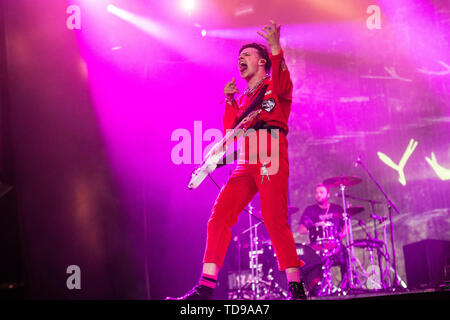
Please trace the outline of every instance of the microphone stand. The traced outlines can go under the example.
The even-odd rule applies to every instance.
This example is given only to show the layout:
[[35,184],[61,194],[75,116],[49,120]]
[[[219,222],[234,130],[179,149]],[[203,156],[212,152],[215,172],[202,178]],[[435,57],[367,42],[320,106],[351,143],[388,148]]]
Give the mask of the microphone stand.
[[[385,221],[384,218],[380,218],[382,219],[380,220],[377,219],[375,213],[375,201],[371,200],[370,199],[370,203],[372,211],[371,218],[373,219],[373,223],[374,235],[375,239],[378,240],[377,224],[377,220],[381,225]],[[383,285],[384,289],[386,289],[386,283],[384,278],[384,274],[382,271],[382,263],[380,258],[379,249],[378,247],[377,254],[378,261],[378,265],[380,272],[380,280]],[[389,271],[390,266],[388,261],[384,260]],[[386,241],[386,239],[383,240]]]
[[395,210],[400,215],[400,211],[387,194],[379,183],[375,179],[372,175],[367,167],[359,157],[356,163],[362,166],[370,178],[382,193],[386,200],[389,213],[390,227],[391,237],[392,259],[393,259],[392,264],[394,272],[394,277],[395,281],[392,289],[394,290],[401,287],[398,281],[398,277],[396,261],[396,255],[394,241],[394,233],[393,226],[392,211]]
[[[380,225],[388,218],[382,218],[375,215],[375,205],[383,202],[370,199],[354,196],[346,193],[346,198],[362,201],[370,203],[373,214],[370,216],[373,220],[374,226],[374,238],[378,241],[377,225],[377,221],[379,221]],[[381,273],[381,281],[383,284],[385,290],[389,286],[386,283],[384,273]],[[380,258],[379,250],[377,250],[378,264],[380,272],[383,270],[382,265]],[[390,261],[385,257],[383,252],[382,254],[385,259],[386,265],[387,270],[390,270]],[[364,230],[370,239],[373,238],[368,234],[366,230]],[[387,248],[387,244],[385,244],[386,253],[388,255]],[[341,197],[337,192],[334,196]],[[384,243],[386,243],[386,237],[384,237]],[[390,275],[388,275],[390,282]],[[356,162],[359,163],[360,159]],[[362,228],[361,224],[360,225]]]

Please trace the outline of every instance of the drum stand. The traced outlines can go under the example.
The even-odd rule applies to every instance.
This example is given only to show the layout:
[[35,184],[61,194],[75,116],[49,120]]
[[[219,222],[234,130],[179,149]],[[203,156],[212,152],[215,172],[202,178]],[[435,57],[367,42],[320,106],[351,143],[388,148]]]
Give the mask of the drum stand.
[[327,296],[331,295],[340,294],[341,290],[340,288],[334,285],[331,272],[331,268],[334,262],[333,257],[336,252],[328,254],[326,251],[325,253],[321,253],[324,262],[322,268],[322,276],[321,281],[317,284],[319,289],[316,296]]
[[349,214],[347,214],[347,205],[345,195],[345,185],[340,183],[340,188],[342,196],[343,208],[344,211],[343,214],[344,221],[348,236],[347,239],[347,249],[349,249],[346,256],[347,258],[347,290],[350,291],[354,289],[354,281],[355,281],[354,277],[355,271],[353,268],[353,263],[355,259],[354,247],[352,246],[354,239],[353,241],[352,223],[351,218]]
[[[384,221],[384,219],[375,215],[375,203],[373,200],[369,200],[370,203],[372,211],[373,227],[374,235],[375,239],[378,239],[377,226],[377,221],[378,219],[381,225]],[[377,249],[378,265],[378,266],[380,274],[380,282],[382,286],[381,289],[385,289],[389,286],[386,283],[385,273],[382,272],[383,268],[380,255],[378,250]],[[385,246],[386,242],[386,224],[384,224],[383,229],[384,239],[383,243]],[[386,259],[386,255],[385,257],[385,261],[387,270],[389,270],[390,266],[389,259]],[[373,267],[374,269],[374,264],[372,260],[371,261]]]
[[[258,226],[264,223],[261,221],[253,225],[252,217],[258,218],[253,215],[253,210],[254,208],[250,202],[247,212],[249,213],[249,225],[250,227],[242,232],[243,233],[249,232],[250,243],[249,260],[249,267],[251,271],[251,279],[242,286],[241,283],[241,278],[239,278],[239,289],[235,292],[232,293],[233,299],[241,300],[262,300],[270,298],[275,299],[285,299],[287,296],[287,292],[281,288],[279,284],[274,281],[270,271],[266,278],[264,279],[262,259],[259,258],[264,254],[264,249],[260,245],[260,240],[257,231]],[[239,265],[239,275],[241,272],[239,263]]]
[[[360,226],[366,234],[367,239],[367,243],[366,247],[369,254],[369,260],[370,262],[369,267],[370,273],[368,274],[358,259],[357,260],[360,270],[365,270],[361,273],[367,279],[366,284],[367,289],[377,291],[383,289],[387,287],[384,281],[384,275],[382,272],[382,264],[380,255],[380,251],[378,247],[377,240],[378,242],[376,227],[376,221],[374,221],[374,234],[375,238],[373,238],[368,231],[364,227],[365,224],[360,221]],[[374,249],[378,250],[377,251],[378,265],[375,264],[375,260]],[[382,253],[383,257],[385,255]]]
[[[260,284],[261,280],[261,269],[262,265],[258,263],[258,256],[262,254],[262,250],[259,250],[258,247],[259,240],[257,234],[257,228],[262,221],[254,225],[253,225],[252,221],[253,211],[253,207],[251,203],[248,206],[248,210],[244,210],[249,213],[249,223],[250,227],[242,232],[243,233],[249,232],[250,237],[249,266],[251,273],[251,277],[250,281],[242,285],[241,269],[240,256],[240,250],[241,246],[239,237],[238,250],[238,289],[230,294],[233,300],[252,299],[260,299],[261,295],[261,288]],[[250,297],[247,293],[249,290],[252,292]]]
[[[251,276],[250,281],[242,285],[240,257],[240,249],[239,251],[239,260],[238,267],[239,281],[238,290],[232,293],[232,299],[237,300],[245,299],[255,300],[259,300],[263,296],[262,292],[265,291],[261,286],[262,275],[262,264],[259,263],[259,255],[263,254],[262,249],[258,249],[259,241],[257,234],[257,228],[262,222],[253,225],[252,219],[253,213],[253,207],[251,203],[248,206],[248,210],[246,210],[249,214],[249,223],[250,227],[242,232],[243,233],[249,232],[250,241],[249,262],[249,267],[251,271]],[[250,295],[244,293],[248,293],[248,291],[252,291]]]
[[[386,223],[383,223],[388,219],[385,217],[376,216],[375,204],[381,204],[381,202],[353,196],[346,194],[347,198],[355,199],[361,201],[368,202],[371,206],[372,213],[370,216],[373,220],[373,230],[374,238],[366,229],[366,224],[358,219],[360,227],[366,233],[367,245],[365,247],[369,251],[370,269],[368,277],[367,287],[375,287],[368,289],[381,290],[385,290],[390,287],[390,259],[387,246]],[[383,226],[383,241],[378,241],[377,222],[379,226]],[[373,282],[373,278],[378,278],[378,283]],[[382,259],[384,257],[385,267],[383,267]],[[378,269],[379,273],[379,278],[376,274]],[[374,248],[376,251],[376,256],[375,258]],[[378,264],[376,265],[376,259],[378,260]],[[362,268],[361,264],[359,263],[360,268]]]
[[[368,274],[355,254],[354,247],[354,243],[351,217],[347,212],[347,206],[345,192],[345,185],[341,184],[340,187],[342,195],[343,207],[344,212],[343,213],[344,220],[348,235],[346,248],[347,250],[347,272],[346,276],[347,278],[343,287],[346,289],[346,294],[355,291],[366,290],[364,287],[363,289],[359,280],[361,276],[368,280],[366,283],[375,288],[379,289],[383,287],[383,284],[377,281],[378,275],[377,277],[374,255],[372,246],[370,244],[368,247],[371,268],[370,269],[370,274]],[[364,228],[364,230],[370,239],[372,238]],[[381,277],[381,269],[379,269],[380,275]]]

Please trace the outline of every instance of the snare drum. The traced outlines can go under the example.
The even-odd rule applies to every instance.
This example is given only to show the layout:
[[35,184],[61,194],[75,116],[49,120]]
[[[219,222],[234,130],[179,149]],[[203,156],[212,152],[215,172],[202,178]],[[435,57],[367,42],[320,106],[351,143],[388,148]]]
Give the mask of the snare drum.
[[339,241],[338,233],[335,224],[330,221],[320,221],[322,222],[315,223],[313,227],[309,231],[309,235],[311,243],[315,249],[320,251],[325,250],[332,250],[338,245]]

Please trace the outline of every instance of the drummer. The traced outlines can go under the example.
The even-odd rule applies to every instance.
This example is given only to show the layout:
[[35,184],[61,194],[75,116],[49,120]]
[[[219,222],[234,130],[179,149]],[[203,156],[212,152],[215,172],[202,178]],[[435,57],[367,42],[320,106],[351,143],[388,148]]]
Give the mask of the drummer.
[[[336,204],[329,202],[330,193],[328,187],[321,183],[316,185],[315,192],[315,196],[316,204],[306,207],[300,219],[299,225],[299,229],[300,234],[309,234],[311,244],[315,249],[319,251],[330,248],[337,241],[339,244],[346,235],[346,230],[344,221],[342,218],[343,208]],[[328,245],[324,245],[324,243],[317,243],[316,238],[322,239],[327,236],[331,237]],[[335,235],[330,234],[330,230],[335,230]],[[319,232],[324,232],[321,234],[317,233]]]
[[[347,270],[347,257],[345,250],[341,250],[342,239],[346,236],[346,229],[342,214],[344,210],[340,205],[329,202],[330,192],[328,188],[325,184],[320,183],[316,185],[315,192],[315,196],[316,204],[306,207],[300,219],[299,226],[299,232],[302,234],[309,234],[310,244],[320,255],[330,257],[332,261],[332,265],[340,267],[341,279],[341,284],[344,281]],[[317,285],[309,291],[311,296],[318,294],[319,287]]]

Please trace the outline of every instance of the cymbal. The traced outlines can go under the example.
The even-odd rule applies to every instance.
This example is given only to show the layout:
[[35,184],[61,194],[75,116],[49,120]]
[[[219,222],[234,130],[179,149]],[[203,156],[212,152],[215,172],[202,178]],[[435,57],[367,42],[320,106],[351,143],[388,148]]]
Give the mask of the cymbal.
[[[347,214],[348,214],[352,216],[360,213],[365,210],[364,207],[358,206],[353,206],[348,208],[347,209]],[[333,217],[338,218],[343,218],[343,213],[333,213]]]
[[359,214],[360,213],[365,210],[364,207],[360,206],[353,206],[348,208],[347,209],[347,213],[351,215]]
[[342,176],[340,177],[334,177],[327,179],[323,181],[323,184],[329,187],[340,187],[341,185],[348,186],[359,184],[362,180],[361,178],[353,176]]

